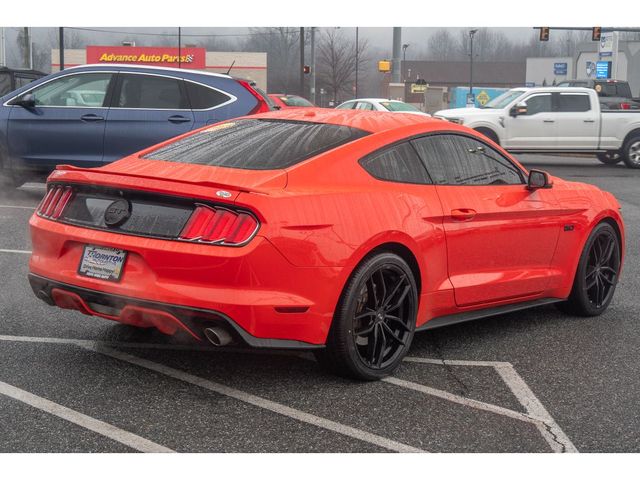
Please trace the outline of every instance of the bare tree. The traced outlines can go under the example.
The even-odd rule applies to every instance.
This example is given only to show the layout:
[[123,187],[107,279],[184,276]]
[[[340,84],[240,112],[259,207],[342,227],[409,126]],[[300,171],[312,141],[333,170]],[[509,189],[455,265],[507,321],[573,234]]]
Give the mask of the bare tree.
[[[326,87],[335,104],[344,94],[350,97],[354,86],[356,67],[356,46],[354,40],[346,39],[342,31],[338,29],[328,29],[323,32],[318,45],[317,65],[318,75],[318,83]],[[358,72],[364,72],[368,61],[367,55],[368,41],[359,41],[357,58]]]
[[267,80],[270,90],[285,93],[297,91],[299,84],[299,71],[298,67],[299,51],[299,30],[291,27],[273,27],[269,28],[250,28],[250,35],[242,47],[244,51],[267,52],[268,65]]
[[449,61],[454,60],[458,53],[456,40],[450,29],[442,28],[434,32],[427,40],[427,56],[428,60],[439,61]]

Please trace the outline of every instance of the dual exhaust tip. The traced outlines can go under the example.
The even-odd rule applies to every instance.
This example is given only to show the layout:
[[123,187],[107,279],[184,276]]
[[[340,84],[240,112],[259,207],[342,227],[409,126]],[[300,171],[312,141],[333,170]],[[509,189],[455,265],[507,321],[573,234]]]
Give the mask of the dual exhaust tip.
[[225,329],[218,327],[209,327],[204,330],[204,334],[208,341],[213,345],[217,347],[223,347],[231,343],[233,339],[231,335]]

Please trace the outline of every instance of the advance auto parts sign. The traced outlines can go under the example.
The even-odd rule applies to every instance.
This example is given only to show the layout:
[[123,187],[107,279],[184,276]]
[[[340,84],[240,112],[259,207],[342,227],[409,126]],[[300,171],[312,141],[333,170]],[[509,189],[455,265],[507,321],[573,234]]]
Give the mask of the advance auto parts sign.
[[207,51],[203,48],[180,48],[180,62],[178,62],[178,48],[174,47],[140,47],[118,46],[86,46],[86,56],[88,64],[108,64],[112,63],[125,64],[137,64],[167,67],[178,67],[179,65],[183,68],[204,69],[206,64],[205,58]]

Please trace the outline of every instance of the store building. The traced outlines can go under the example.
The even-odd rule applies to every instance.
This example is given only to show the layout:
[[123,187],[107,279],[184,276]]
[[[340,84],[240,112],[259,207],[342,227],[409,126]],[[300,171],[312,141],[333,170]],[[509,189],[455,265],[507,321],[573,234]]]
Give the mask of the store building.
[[[64,68],[87,64],[107,64],[111,63],[148,65],[162,67],[185,68],[202,70],[220,73],[230,73],[231,75],[255,81],[258,87],[267,92],[267,54],[263,52],[217,52],[195,47],[166,47],[107,46],[88,46],[84,49],[64,49]],[[51,72],[60,71],[59,49],[52,49],[52,57]]]
[[617,35],[610,34],[603,34],[601,42],[587,42],[579,45],[578,52],[575,57],[555,57],[527,58],[526,67],[526,83],[530,86],[554,85],[564,80],[606,78],[629,81],[633,96],[640,96],[640,41],[628,41],[618,40]]

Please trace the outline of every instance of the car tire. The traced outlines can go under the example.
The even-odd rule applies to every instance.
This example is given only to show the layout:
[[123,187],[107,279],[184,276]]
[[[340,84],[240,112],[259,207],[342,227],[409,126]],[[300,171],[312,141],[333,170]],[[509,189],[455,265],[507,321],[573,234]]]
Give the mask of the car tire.
[[640,169],[640,135],[635,135],[628,139],[625,143],[622,150],[622,154],[623,160],[627,167],[636,169]]
[[622,161],[622,156],[619,151],[607,151],[605,152],[601,152],[596,154],[598,160],[607,165],[614,165]]
[[392,253],[385,252],[370,255],[354,270],[340,298],[334,317],[325,348],[315,352],[316,357],[321,365],[338,375],[363,380],[377,380],[388,376],[399,366],[410,347],[414,335],[418,303],[418,295],[416,282],[410,267],[402,258]]
[[581,254],[569,299],[557,305],[563,312],[580,316],[597,316],[605,311],[613,297],[618,280],[621,263],[620,239],[615,229],[608,222],[602,222],[593,229],[589,236]]

